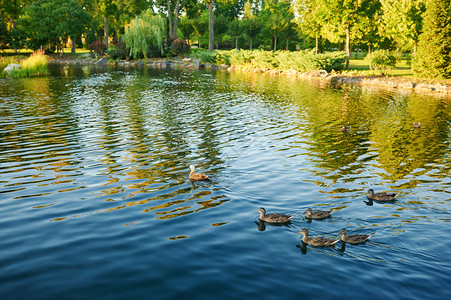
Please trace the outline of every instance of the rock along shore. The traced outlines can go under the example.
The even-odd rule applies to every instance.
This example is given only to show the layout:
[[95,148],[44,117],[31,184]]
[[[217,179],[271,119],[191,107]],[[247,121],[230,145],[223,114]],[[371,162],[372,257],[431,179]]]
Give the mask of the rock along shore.
[[266,70],[253,68],[235,68],[234,66],[222,65],[217,65],[209,63],[201,63],[194,59],[189,58],[173,60],[151,60],[145,61],[141,60],[131,61],[121,61],[109,62],[109,58],[102,58],[97,60],[58,59],[51,60],[50,63],[57,64],[96,65],[110,65],[157,68],[162,69],[170,68],[197,69],[204,69],[211,70],[216,69],[230,71],[244,71],[258,73],[267,73],[277,75],[293,76],[304,79],[325,81],[335,86],[346,84],[357,85],[374,86],[393,89],[398,89],[409,90],[419,92],[427,92],[442,95],[451,95],[451,84],[432,80],[422,80],[404,77],[387,77],[381,76],[361,77],[345,76],[338,73],[329,73],[323,70],[303,72],[298,72],[294,70],[278,70],[270,69]]

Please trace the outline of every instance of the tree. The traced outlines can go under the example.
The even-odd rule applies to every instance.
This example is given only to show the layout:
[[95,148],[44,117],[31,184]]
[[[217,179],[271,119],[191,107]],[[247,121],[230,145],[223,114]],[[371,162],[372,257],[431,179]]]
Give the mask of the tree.
[[57,45],[57,49],[62,50],[61,43],[62,39],[72,36],[80,35],[85,32],[90,17],[75,0],[37,0],[27,6],[24,13],[19,21],[29,39],[29,46],[34,49],[38,48],[42,45],[47,43],[51,49],[51,44]]
[[350,47],[350,40],[352,27],[364,18],[372,19],[372,15],[376,11],[375,8],[379,4],[379,0],[324,0],[326,11],[325,15],[326,15],[325,21],[327,22],[327,26],[325,26],[326,33],[332,38],[340,39],[343,34],[345,38],[345,51],[347,59],[346,62],[346,69],[349,69]]
[[133,20],[125,28],[124,40],[127,46],[130,50],[130,55],[132,55],[136,58],[141,54],[147,59],[149,54],[152,54],[153,50],[156,49],[162,54],[164,53],[163,46],[163,42],[166,35],[166,27],[165,20],[159,16],[153,15],[149,9]]
[[422,76],[434,78],[451,78],[451,0],[429,0],[426,5],[426,11],[424,19],[423,32],[419,37],[418,51],[414,58],[412,66],[414,73],[418,76]]
[[425,10],[425,3],[421,0],[380,0],[381,2],[383,12],[382,17],[384,25],[382,31],[384,35],[394,40],[398,46],[407,50],[413,50],[414,55],[416,53],[417,43],[422,27],[422,17]]
[[228,24],[228,30],[231,36],[233,36],[235,39],[235,46],[236,50],[240,50],[238,48],[238,39],[241,35],[242,33],[242,29],[243,21],[239,20],[235,19],[237,20],[234,20]]
[[272,41],[274,41],[274,51],[278,50],[277,49],[277,45],[278,39],[289,27],[291,22],[294,18],[294,13],[289,0],[271,0],[266,2],[265,7],[260,14],[260,19],[263,24],[264,31],[271,36]]
[[208,50],[211,52],[215,51],[214,50],[214,31],[213,12],[213,0],[208,0],[208,4],[209,20],[209,43]]
[[106,48],[108,48],[108,42],[109,34],[108,29],[109,31],[109,25],[108,16],[112,16],[117,9],[117,8],[113,0],[98,0],[98,4],[99,12],[104,18],[104,43]]
[[299,18],[296,20],[299,26],[303,33],[315,39],[315,54],[317,54],[319,46],[319,41],[325,20],[325,9],[323,0],[307,0],[300,2],[296,2],[296,8],[299,14]]

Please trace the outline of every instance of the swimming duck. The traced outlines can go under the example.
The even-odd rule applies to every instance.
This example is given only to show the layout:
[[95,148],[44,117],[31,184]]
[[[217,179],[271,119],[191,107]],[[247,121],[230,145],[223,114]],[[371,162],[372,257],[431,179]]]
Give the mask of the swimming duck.
[[346,229],[342,229],[339,234],[341,237],[342,242],[352,244],[357,244],[362,243],[368,240],[372,235],[347,235],[347,231]]
[[395,193],[388,193],[382,192],[376,193],[375,194],[373,189],[369,189],[368,192],[367,198],[371,200],[382,201],[394,201],[397,194]]
[[312,209],[310,208],[308,208],[305,213],[305,217],[311,219],[322,219],[330,217],[332,211],[312,211]]
[[341,239],[333,240],[321,237],[317,237],[311,238],[309,237],[309,233],[307,229],[305,228],[304,228],[298,233],[303,234],[303,236],[302,241],[306,244],[317,247],[318,246],[332,246],[340,240]]
[[290,222],[290,219],[294,216],[292,215],[287,215],[274,213],[272,214],[266,214],[266,211],[262,206],[257,212],[261,213],[259,219],[266,222],[271,223],[283,224],[286,223]]
[[193,181],[198,181],[207,180],[209,177],[207,175],[200,173],[194,173],[195,171],[195,167],[194,165],[190,165],[190,167],[191,171],[189,175],[189,179]]
[[421,128],[421,122],[416,123],[418,122],[414,122],[413,125],[414,128]]
[[340,129],[341,132],[347,132],[351,130],[351,126],[347,126],[343,125],[342,126]]

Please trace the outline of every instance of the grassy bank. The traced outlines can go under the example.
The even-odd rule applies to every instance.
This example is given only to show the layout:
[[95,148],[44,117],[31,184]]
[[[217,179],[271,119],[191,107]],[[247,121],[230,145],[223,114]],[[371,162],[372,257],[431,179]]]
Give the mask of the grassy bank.
[[[0,57],[0,70],[2,70],[1,75],[4,78],[9,76],[15,78],[25,77],[44,76],[48,74],[48,70],[47,66],[48,60],[47,56],[39,50],[34,52],[27,58],[15,56],[11,57]],[[20,65],[20,68],[16,68],[9,71],[4,71],[5,67],[11,63]]]

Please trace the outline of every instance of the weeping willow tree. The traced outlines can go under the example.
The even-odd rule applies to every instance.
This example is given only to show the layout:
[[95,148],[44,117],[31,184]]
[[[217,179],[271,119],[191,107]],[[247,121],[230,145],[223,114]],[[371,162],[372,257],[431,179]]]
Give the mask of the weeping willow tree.
[[159,16],[153,15],[150,10],[147,10],[130,22],[125,28],[125,33],[123,37],[127,47],[130,49],[130,55],[136,58],[141,54],[147,59],[149,54],[153,52],[157,49],[162,55],[164,54],[163,43],[166,32],[166,24],[164,19]]

